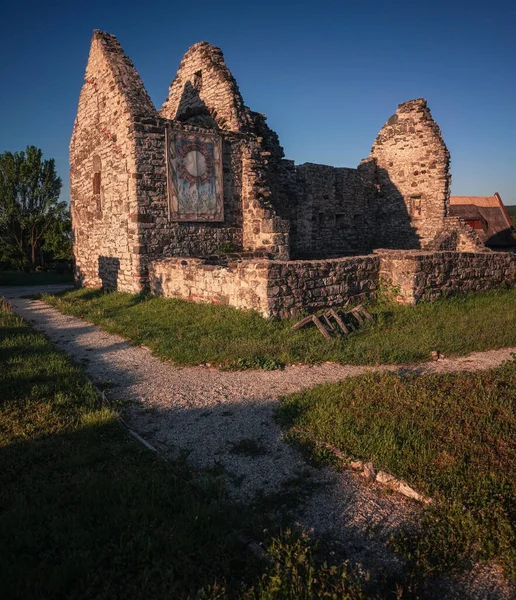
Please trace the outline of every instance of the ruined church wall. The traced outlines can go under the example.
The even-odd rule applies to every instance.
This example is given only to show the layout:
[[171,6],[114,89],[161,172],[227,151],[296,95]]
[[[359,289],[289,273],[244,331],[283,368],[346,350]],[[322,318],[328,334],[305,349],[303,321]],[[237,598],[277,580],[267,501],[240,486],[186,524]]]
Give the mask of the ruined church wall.
[[115,38],[100,32],[94,32],[70,148],[71,209],[77,282],[83,286],[140,291],[139,258],[132,250],[138,243],[138,230],[127,216],[136,210],[137,196],[133,178],[136,170],[135,159],[135,141],[131,129],[136,114],[140,112],[152,113],[154,109],[132,64],[124,54]]
[[370,250],[374,241],[372,234],[372,219],[370,209],[376,190],[372,184],[363,178],[357,169],[343,168],[307,163],[296,168],[298,180],[298,195],[291,215],[294,232],[291,243],[293,258],[309,258],[340,256],[347,254],[365,252]]
[[303,311],[314,312],[326,308],[343,306],[349,299],[357,301],[375,297],[378,285],[379,267],[379,258],[373,255],[325,260],[302,260],[281,262],[275,261],[269,263],[267,294],[269,316],[284,318],[298,315]]
[[205,260],[177,258],[156,260],[150,265],[149,276],[151,292],[157,295],[199,302],[208,302],[255,310],[267,317],[290,317],[306,310],[311,312],[333,306],[342,306],[349,298],[359,300],[374,296],[377,288],[379,267],[379,257],[372,256],[342,258],[329,261],[289,261],[243,260],[226,265],[212,264]]
[[228,209],[238,206],[239,218],[232,221],[229,211],[226,225],[239,227],[235,234],[241,236],[237,243],[232,244],[234,248],[267,253],[278,258],[287,259],[289,255],[289,223],[281,217],[276,203],[273,170],[282,159],[283,153],[276,134],[268,127],[264,116],[253,112],[245,106],[236,82],[225,63],[221,50],[205,42],[200,42],[189,49],[181,61],[177,74],[170,87],[168,97],[161,110],[161,116],[192,127],[199,126],[215,131],[222,136],[227,152],[224,179],[224,184],[229,196]]
[[422,300],[429,301],[452,294],[473,292],[516,287],[516,255],[512,253],[496,252],[450,252],[384,251],[379,253],[380,259],[380,280],[388,285],[398,302],[410,304],[414,304]]
[[381,246],[392,248],[422,248],[433,239],[442,228],[449,201],[451,176],[449,172],[450,156],[438,126],[432,118],[425,100],[419,99],[400,104],[396,112],[383,127],[373,145],[370,156],[376,163],[375,179],[379,189],[378,201],[372,208],[377,218],[376,228]]
[[[178,222],[170,219],[169,214],[166,167],[165,132],[167,121],[161,118],[145,118],[136,124],[138,144],[137,149],[138,173],[136,183],[138,199],[138,213],[134,218],[138,220],[140,251],[142,263],[146,266],[153,260],[161,256],[203,256],[219,252],[221,248],[230,248],[236,251],[242,250],[242,139],[232,134],[222,134],[224,221],[215,223],[195,222]],[[207,131],[188,125],[180,127],[187,133],[198,131]]]
[[[137,140],[137,173],[135,182],[138,200],[137,212],[130,217],[138,223],[139,243],[137,250],[141,257],[143,269],[153,260],[162,256],[204,256],[229,251],[240,252],[244,250],[266,253],[273,257],[288,256],[288,223],[276,216],[276,211],[263,200],[270,191],[267,184],[266,166],[263,162],[260,146],[251,136],[219,131],[222,140],[224,221],[211,223],[201,222],[179,222],[169,219],[165,147],[165,131],[168,121],[161,118],[144,118],[135,124]],[[191,125],[174,123],[174,127],[188,133],[208,130]]]
[[222,129],[235,132],[244,132],[249,131],[251,124],[251,115],[249,110],[244,104],[236,82],[226,65],[221,50],[205,42],[200,42],[190,47],[182,59],[175,77],[170,86],[168,97],[161,110],[161,116],[170,119],[186,120],[194,116],[206,118],[206,124],[211,122]]
[[211,303],[231,306],[242,309],[251,309],[257,311],[268,317],[267,283],[268,263],[256,260],[235,262],[226,266],[211,264],[202,259],[190,258],[167,258],[153,261],[149,268],[149,279],[151,292],[155,295],[182,299],[202,303]]
[[154,260],[149,268],[150,289],[156,295],[200,302],[206,302],[254,310],[266,317],[288,318],[306,311],[311,313],[332,307],[343,307],[349,299],[355,302],[376,298],[380,288],[391,295],[395,301],[408,304],[437,299],[446,295],[516,287],[516,255],[511,253],[391,251],[383,250],[372,255],[349,257],[330,260],[285,261],[255,260],[234,261],[226,265],[212,264],[204,259],[188,258],[174,258]]

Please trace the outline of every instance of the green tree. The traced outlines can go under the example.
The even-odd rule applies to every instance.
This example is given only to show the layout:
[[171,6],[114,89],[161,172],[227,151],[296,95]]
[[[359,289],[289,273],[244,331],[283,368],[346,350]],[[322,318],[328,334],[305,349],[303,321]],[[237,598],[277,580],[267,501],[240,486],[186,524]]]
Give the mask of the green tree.
[[[69,211],[66,202],[59,200],[62,183],[55,170],[55,161],[51,159],[43,160],[41,150],[33,146],[27,146],[26,151],[0,153],[0,256],[5,260],[9,260],[20,266],[32,269],[42,262],[44,246],[53,251],[59,246],[59,232],[65,234],[69,217]],[[64,244],[67,236],[62,235]]]
[[62,219],[56,220],[45,235],[43,247],[44,255],[48,255],[51,260],[72,260],[73,251],[71,218],[67,213]]

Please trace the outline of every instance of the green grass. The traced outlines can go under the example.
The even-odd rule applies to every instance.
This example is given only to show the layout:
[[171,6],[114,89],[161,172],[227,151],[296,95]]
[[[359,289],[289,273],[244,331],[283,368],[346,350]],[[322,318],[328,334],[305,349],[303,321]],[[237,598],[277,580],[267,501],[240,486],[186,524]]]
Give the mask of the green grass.
[[0,271],[0,286],[19,286],[40,285],[64,283],[73,283],[73,275],[69,273],[46,272],[42,271],[30,272],[27,273],[23,271]]
[[516,533],[514,528],[516,511],[516,358],[493,371],[470,374],[419,376],[415,375],[375,374],[350,379],[342,383],[323,385],[284,398],[277,415],[291,441],[298,444],[314,458],[325,461],[335,460],[326,448],[315,442],[324,442],[337,448],[349,459],[372,460],[375,466],[405,480],[416,489],[433,498],[434,502],[424,511],[417,535],[400,537],[394,543],[410,557],[408,578],[423,579],[436,572],[461,566],[469,559],[497,561],[513,576],[516,572]]
[[[248,514],[228,501],[222,488],[204,477],[202,485],[182,461],[166,463],[135,442],[119,425],[113,412],[100,404],[99,397],[78,366],[53,348],[44,336],[34,331],[0,304],[0,557],[0,594],[4,599],[38,599],[217,598],[272,599],[295,598],[335,597],[352,599],[366,597],[346,564],[322,564],[307,538],[286,534],[271,538],[262,532],[267,523],[258,513]],[[271,564],[257,560],[237,537],[238,531],[265,540]]]
[[516,228],[516,206],[506,206],[508,213],[511,218],[513,226]]
[[284,364],[329,361],[354,364],[402,363],[427,360],[434,349],[448,355],[464,355],[471,352],[516,345],[516,290],[506,290],[445,299],[412,307],[380,304],[369,307],[376,319],[361,330],[346,337],[327,342],[314,327],[291,332],[292,320],[277,321],[265,319],[253,312],[207,304],[197,304],[179,300],[86,289],[80,289],[53,296],[44,296],[44,300],[64,313],[84,318],[111,332],[119,334],[136,344],[148,346],[158,357],[184,365],[208,363],[228,368],[276,368]]

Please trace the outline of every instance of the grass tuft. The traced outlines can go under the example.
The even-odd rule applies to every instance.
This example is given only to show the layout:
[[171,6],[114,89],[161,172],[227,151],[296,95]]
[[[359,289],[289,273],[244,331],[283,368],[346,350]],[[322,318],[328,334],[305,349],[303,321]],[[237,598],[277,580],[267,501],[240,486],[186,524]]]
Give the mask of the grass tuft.
[[403,550],[410,560],[411,576],[422,580],[440,571],[460,567],[466,560],[487,560],[502,562],[509,575],[516,573],[516,537],[514,518],[516,506],[516,417],[514,409],[516,398],[516,358],[497,369],[486,372],[451,375],[424,375],[370,374],[335,384],[326,384],[284,398],[277,415],[292,441],[301,445],[315,459],[328,463],[328,457],[316,442],[329,443],[351,459],[372,460],[375,466],[405,480],[413,487],[434,499],[433,505],[423,511],[419,528],[415,533],[402,535],[394,542],[397,550]]
[[281,368],[287,364],[303,363],[312,364],[328,361],[346,364],[398,364],[428,360],[432,351],[437,350],[447,355],[464,355],[471,352],[516,345],[516,290],[489,292],[445,299],[412,307],[383,303],[368,307],[375,319],[348,337],[326,341],[314,327],[291,332],[292,320],[277,321],[264,319],[255,312],[207,304],[196,304],[185,301],[88,289],[80,289],[42,298],[63,313],[83,318],[110,332],[121,335],[135,344],[149,347],[157,357],[182,365],[212,364],[228,370],[256,368],[270,369]]
[[[323,597],[321,591],[334,590],[339,598],[365,598],[361,590],[365,580],[353,576],[346,563],[328,565],[319,559],[316,547],[305,537],[286,533],[273,537],[263,532],[268,521],[255,511],[251,514],[229,502],[222,487],[208,478],[203,484],[182,461],[165,463],[133,440],[119,425],[114,412],[106,408],[79,366],[60,353],[39,333],[32,330],[3,303],[0,307],[0,589],[4,598],[72,599],[241,598],[250,600]],[[262,541],[270,560],[263,561],[250,554],[240,532]],[[234,450],[255,453],[261,450],[243,442]]]

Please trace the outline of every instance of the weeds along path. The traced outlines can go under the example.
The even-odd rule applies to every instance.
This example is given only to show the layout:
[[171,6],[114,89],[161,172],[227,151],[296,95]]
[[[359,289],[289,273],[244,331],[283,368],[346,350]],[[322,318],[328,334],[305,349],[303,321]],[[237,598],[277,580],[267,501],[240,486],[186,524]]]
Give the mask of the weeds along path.
[[314,366],[291,366],[282,371],[257,371],[223,372],[207,367],[177,367],[160,361],[144,348],[132,346],[126,341],[80,319],[62,314],[42,302],[23,298],[42,289],[5,289],[1,292],[12,304],[13,310],[49,337],[53,343],[83,365],[96,384],[105,388],[108,399],[120,403],[124,418],[136,432],[168,456],[186,455],[192,465],[224,478],[233,497],[246,503],[254,503],[262,509],[280,514],[295,506],[294,520],[317,535],[328,534],[343,541],[346,551],[368,568],[395,567],[396,558],[385,549],[385,542],[394,531],[418,512],[418,505],[398,495],[388,494],[352,473],[310,467],[296,450],[282,440],[281,431],[273,419],[273,410],[281,396],[321,383],[341,380],[347,377],[377,370],[429,373],[472,371],[494,367],[511,357],[516,347],[473,354],[465,357],[415,365],[366,367],[329,364]]

